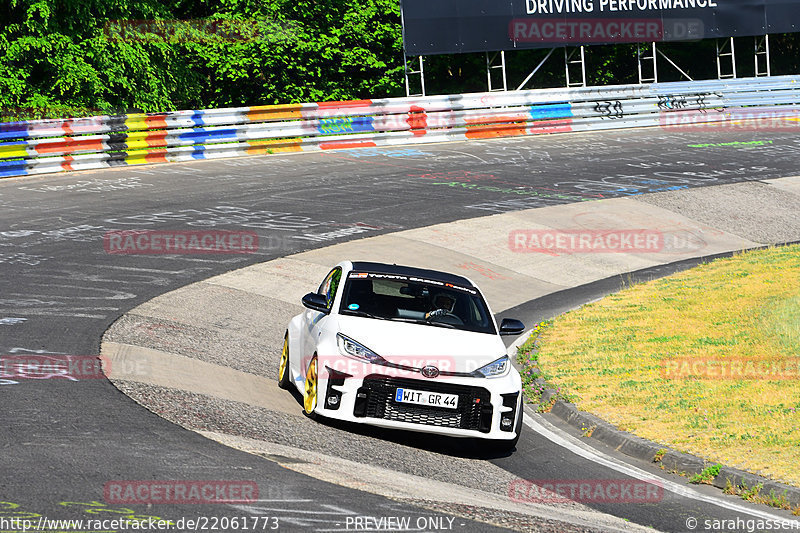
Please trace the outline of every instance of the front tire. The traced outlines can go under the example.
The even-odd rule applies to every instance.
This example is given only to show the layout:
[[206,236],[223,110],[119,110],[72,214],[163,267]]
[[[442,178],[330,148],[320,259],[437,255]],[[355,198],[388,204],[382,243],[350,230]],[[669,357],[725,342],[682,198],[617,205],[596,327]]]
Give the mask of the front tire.
[[318,387],[317,356],[315,353],[306,371],[304,391],[304,411],[307,416],[314,416],[314,410],[317,404]]
[[289,357],[289,352],[288,331],[285,336],[279,367],[279,377],[278,384],[281,389],[289,390],[291,385]]

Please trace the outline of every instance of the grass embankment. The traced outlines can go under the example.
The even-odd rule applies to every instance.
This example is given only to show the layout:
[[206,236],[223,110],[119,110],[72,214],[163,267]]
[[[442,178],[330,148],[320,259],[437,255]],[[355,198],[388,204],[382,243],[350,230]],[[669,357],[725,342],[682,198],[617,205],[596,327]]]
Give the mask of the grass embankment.
[[[727,465],[762,474],[800,486],[800,272],[800,246],[789,246],[745,253],[704,265],[669,277],[634,286],[566,314],[543,327],[535,347],[530,339],[520,352],[529,369],[524,372],[529,394],[536,394],[531,381],[540,371],[545,379],[582,410],[591,412],[623,429],[659,443]],[[765,371],[764,361],[773,365]]]

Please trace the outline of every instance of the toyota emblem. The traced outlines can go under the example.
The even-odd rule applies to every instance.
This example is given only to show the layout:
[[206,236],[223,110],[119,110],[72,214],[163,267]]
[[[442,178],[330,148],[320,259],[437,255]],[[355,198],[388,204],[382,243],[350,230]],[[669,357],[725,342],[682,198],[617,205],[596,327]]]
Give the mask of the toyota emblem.
[[434,378],[438,377],[440,372],[438,368],[432,365],[427,365],[421,369],[421,373],[424,377],[429,378]]

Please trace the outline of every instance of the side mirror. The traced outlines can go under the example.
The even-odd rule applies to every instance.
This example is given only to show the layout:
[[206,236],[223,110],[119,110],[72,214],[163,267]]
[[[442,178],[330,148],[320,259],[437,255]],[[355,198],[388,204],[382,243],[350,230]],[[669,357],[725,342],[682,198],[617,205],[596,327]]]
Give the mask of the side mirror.
[[502,320],[499,331],[499,335],[518,335],[524,332],[525,326],[521,321],[514,319],[506,318]]
[[302,302],[305,307],[312,310],[321,312],[327,314],[329,311],[327,307],[327,301],[325,296],[315,293],[308,293],[302,298]]

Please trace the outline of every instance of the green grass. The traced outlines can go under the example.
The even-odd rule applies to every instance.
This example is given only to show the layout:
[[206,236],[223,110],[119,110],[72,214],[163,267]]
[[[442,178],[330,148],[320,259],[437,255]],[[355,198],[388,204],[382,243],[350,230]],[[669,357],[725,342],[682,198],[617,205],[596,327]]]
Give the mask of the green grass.
[[[744,253],[703,265],[669,277],[634,286],[541,325],[519,354],[525,366],[522,375],[530,396],[535,396],[533,375],[559,388],[559,396],[574,400],[580,409],[596,414],[621,428],[684,452],[696,454],[712,462],[745,469],[800,486],[800,358],[800,246],[788,246]],[[746,380],[727,374],[724,379],[701,373],[670,375],[666,371],[670,364],[709,360],[728,364],[738,361],[780,363],[795,371],[777,375],[751,374]]]
[[707,484],[711,484],[716,476],[718,476],[722,465],[716,464],[706,468],[699,473],[695,475],[690,478],[690,483],[698,484],[703,483]]

